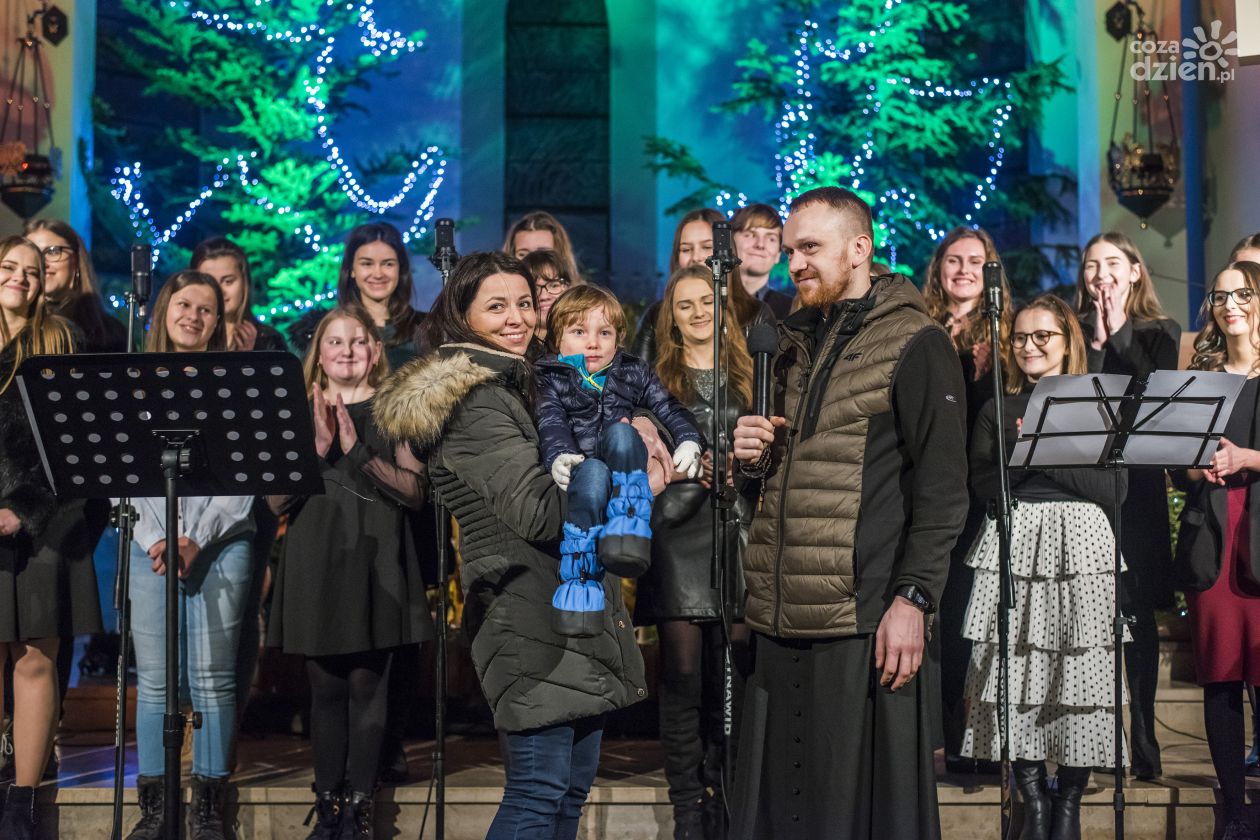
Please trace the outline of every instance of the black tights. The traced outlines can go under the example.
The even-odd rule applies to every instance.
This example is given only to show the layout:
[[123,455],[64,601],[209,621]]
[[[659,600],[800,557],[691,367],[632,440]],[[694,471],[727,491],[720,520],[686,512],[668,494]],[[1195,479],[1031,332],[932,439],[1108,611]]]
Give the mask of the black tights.
[[[665,750],[665,768],[670,787],[670,799],[676,805],[693,805],[702,798],[706,788],[720,789],[723,745],[723,643],[721,625],[715,621],[697,623],[687,620],[671,620],[658,622],[661,655],[660,722],[662,744]],[[738,723],[745,677],[748,671],[749,633],[746,625],[737,622],[732,628],[732,756],[737,744]]]
[[376,650],[346,655],[307,657],[306,668],[312,692],[311,736],[315,767],[315,781],[318,792],[338,790],[345,780],[353,791],[372,793],[376,782],[380,747],[386,721],[389,672],[393,658],[393,650]]
[[1239,682],[1222,682],[1203,685],[1205,726],[1210,753],[1220,787],[1223,811],[1226,821],[1245,819],[1245,732],[1243,712],[1243,684]]

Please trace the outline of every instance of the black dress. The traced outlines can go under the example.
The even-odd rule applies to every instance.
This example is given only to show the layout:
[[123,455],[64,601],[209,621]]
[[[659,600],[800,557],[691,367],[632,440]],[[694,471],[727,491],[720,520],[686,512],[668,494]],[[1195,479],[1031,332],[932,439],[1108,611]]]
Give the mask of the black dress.
[[[102,628],[95,571],[90,558],[96,543],[90,532],[94,528],[84,516],[82,501],[59,506],[46,481],[17,385],[12,382],[0,395],[0,507],[12,510],[21,522],[21,530],[15,535],[0,538],[0,643],[64,637],[97,632]],[[0,371],[11,371],[15,355],[13,343],[0,352]]]
[[270,497],[273,508],[291,515],[278,572],[267,643],[288,652],[312,656],[337,655],[392,648],[431,639],[434,632],[412,533],[414,512],[422,505],[422,477],[395,464],[394,451],[372,419],[371,399],[347,406],[360,440],[348,453],[342,453],[336,437],[326,458],[321,459],[326,493],[308,497]]
[[[1125,647],[1126,672],[1131,695],[1132,767],[1138,778],[1151,778],[1163,772],[1155,730],[1155,701],[1159,659],[1158,636],[1153,610],[1172,606],[1174,585],[1170,531],[1168,525],[1166,475],[1162,469],[1129,469],[1128,493],[1121,510],[1121,549],[1127,565],[1121,579],[1122,607],[1132,619],[1133,642]],[[1140,380],[1157,370],[1174,370],[1178,367],[1181,326],[1168,319],[1136,322],[1130,318],[1099,350],[1088,350],[1089,372],[1126,374]],[[1092,335],[1096,316],[1091,312],[1081,318],[1086,337]]]

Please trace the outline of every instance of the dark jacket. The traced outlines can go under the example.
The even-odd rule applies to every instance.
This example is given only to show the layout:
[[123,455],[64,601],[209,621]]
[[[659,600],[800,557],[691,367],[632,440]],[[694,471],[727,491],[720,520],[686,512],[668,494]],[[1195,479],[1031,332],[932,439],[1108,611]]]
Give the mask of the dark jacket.
[[[1095,468],[1013,469],[1009,471],[1010,488],[1013,499],[1029,502],[1050,501],[1087,501],[1100,506],[1109,519],[1113,519],[1114,504],[1117,500],[1117,477],[1109,470]],[[990,397],[979,411],[970,446],[970,484],[977,498],[988,501],[999,496],[1000,479],[998,468],[996,402]],[[1010,461],[1018,435],[1017,420],[1024,417],[1033,388],[1030,384],[1022,393],[1004,396],[1005,460]],[[1128,471],[1121,469],[1118,484],[1120,502],[1124,499],[1128,484]]]
[[[1171,537],[1167,522],[1167,491],[1165,470],[1153,468],[1129,469],[1128,494],[1122,507],[1121,547],[1127,566],[1123,579],[1125,601],[1157,607],[1171,606],[1173,602],[1173,582]],[[1130,318],[1099,350],[1088,349],[1089,372],[1125,374],[1143,380],[1156,370],[1177,370],[1181,329],[1177,323],[1168,319],[1138,322]],[[1092,310],[1081,319],[1088,345],[1096,317]]]
[[[1192,481],[1184,469],[1172,472],[1174,484],[1188,494],[1180,516],[1173,580],[1184,591],[1202,592],[1212,588],[1220,574],[1228,509],[1229,486],[1216,485],[1204,480]],[[1227,425],[1225,437],[1241,448],[1255,449],[1260,447],[1260,383],[1252,380],[1245,385]],[[1249,568],[1239,569],[1240,573],[1260,582],[1260,494],[1254,484],[1248,493],[1246,514],[1249,524]],[[1231,485],[1247,479],[1237,474],[1228,478]]]
[[521,357],[472,345],[451,344],[404,366],[378,390],[373,404],[378,425],[393,440],[408,440],[423,453],[435,497],[458,521],[465,606],[465,630],[471,637],[473,662],[498,727],[513,732],[589,717],[622,708],[646,697],[644,666],[621,595],[619,578],[605,577],[604,631],[593,638],[565,638],[551,631],[551,599],[559,579],[559,544],[567,499],[538,461],[538,433],[527,406],[530,371]]
[[[651,522],[653,537],[651,548],[652,562],[647,572],[638,579],[635,603],[635,619],[637,624],[651,624],[668,619],[715,619],[720,616],[721,600],[719,592],[712,586],[712,567],[714,540],[712,494],[699,481],[675,480],[666,487],[654,502]],[[736,610],[742,615],[743,588],[742,557],[759,483],[745,481],[736,471],[735,487],[744,492],[736,498],[737,521],[732,521],[727,531],[727,553]],[[714,449],[715,433],[711,393],[698,392],[686,407],[696,416],[708,450]],[[746,412],[737,395],[727,391],[724,431],[729,440],[739,416]]]
[[693,415],[667,390],[646,363],[619,350],[610,365],[602,393],[584,386],[581,375],[573,366],[558,360],[553,353],[536,362],[537,392],[535,415],[541,442],[542,464],[547,470],[560,454],[581,454],[591,458],[598,455],[600,435],[608,425],[634,417],[639,409],[651,412],[670,434],[675,447],[685,441],[700,442],[701,438]]
[[967,512],[964,387],[950,337],[928,316],[921,296],[905,276],[887,275],[876,278],[866,298],[839,302],[825,313],[814,307],[798,311],[780,325],[780,351],[774,362],[774,413],[789,420],[772,449],[761,510],[754,519],[744,568],[748,590],[747,623],[760,632],[784,638],[825,638],[874,633],[898,586],[915,583],[938,604],[946,581],[950,556]]
[[791,314],[792,307],[794,300],[793,296],[784,293],[773,289],[768,284],[760,289],[754,296],[768,306],[778,320],[783,320]]

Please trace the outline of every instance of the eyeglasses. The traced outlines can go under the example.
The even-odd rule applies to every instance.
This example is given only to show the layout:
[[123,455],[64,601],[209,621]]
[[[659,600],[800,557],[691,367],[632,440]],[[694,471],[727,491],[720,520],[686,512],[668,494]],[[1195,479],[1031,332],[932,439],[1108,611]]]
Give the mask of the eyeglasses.
[[1044,330],[1038,330],[1031,333],[1018,332],[1012,333],[1011,338],[1013,347],[1017,349],[1021,349],[1025,347],[1030,337],[1036,347],[1045,347],[1052,336],[1060,336],[1064,333]]
[[73,253],[74,249],[69,246],[50,246],[43,249],[43,254],[46,262],[51,263],[59,263],[65,260]]
[[540,278],[536,284],[538,290],[545,290],[553,294],[558,294],[564,292],[571,284],[570,280],[563,278]]
[[1212,307],[1220,307],[1225,305],[1228,299],[1232,298],[1235,303],[1239,306],[1245,306],[1251,302],[1255,294],[1250,288],[1238,288],[1230,291],[1213,291],[1208,294],[1208,299]]

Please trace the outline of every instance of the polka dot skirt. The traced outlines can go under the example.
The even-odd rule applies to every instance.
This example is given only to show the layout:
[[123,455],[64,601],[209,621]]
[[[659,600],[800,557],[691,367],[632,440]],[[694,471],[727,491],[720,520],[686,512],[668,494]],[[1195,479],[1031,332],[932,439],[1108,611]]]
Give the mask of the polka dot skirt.
[[[1044,759],[1071,766],[1107,766],[1114,763],[1114,665],[1112,627],[1115,605],[1114,534],[1102,508],[1087,502],[1022,502],[1014,509],[1012,533],[1012,567],[1015,580],[1015,607],[1010,614],[1011,635],[1010,676],[1011,757],[1032,760]],[[995,759],[1001,754],[998,727],[998,544],[995,524],[991,519],[966,560],[977,572],[962,634],[974,642],[966,683],[968,714],[962,755]]]

